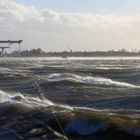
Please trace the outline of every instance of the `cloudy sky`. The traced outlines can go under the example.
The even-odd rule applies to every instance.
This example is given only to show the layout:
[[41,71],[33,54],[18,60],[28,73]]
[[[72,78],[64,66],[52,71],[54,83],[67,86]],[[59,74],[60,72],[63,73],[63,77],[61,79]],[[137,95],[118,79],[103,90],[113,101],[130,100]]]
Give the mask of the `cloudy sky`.
[[67,50],[80,51],[109,50],[113,49],[118,50],[124,48],[130,50],[135,49],[140,49],[140,0],[23,0],[0,0],[0,40],[7,39],[23,39],[24,41],[22,47],[23,49],[32,48],[41,48],[46,51],[62,51]]

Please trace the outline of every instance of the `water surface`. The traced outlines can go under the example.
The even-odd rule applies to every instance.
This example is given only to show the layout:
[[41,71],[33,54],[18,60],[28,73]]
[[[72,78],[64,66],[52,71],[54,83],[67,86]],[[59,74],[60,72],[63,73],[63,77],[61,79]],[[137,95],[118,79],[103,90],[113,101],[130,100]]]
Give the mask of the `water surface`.
[[0,128],[0,136],[1,140],[30,139],[65,139],[64,135],[69,139],[94,139],[98,140],[100,139],[104,140],[113,139],[133,139],[131,140],[139,139],[140,135],[140,57],[108,57],[104,58],[98,57],[96,58],[1,58],[0,61]]

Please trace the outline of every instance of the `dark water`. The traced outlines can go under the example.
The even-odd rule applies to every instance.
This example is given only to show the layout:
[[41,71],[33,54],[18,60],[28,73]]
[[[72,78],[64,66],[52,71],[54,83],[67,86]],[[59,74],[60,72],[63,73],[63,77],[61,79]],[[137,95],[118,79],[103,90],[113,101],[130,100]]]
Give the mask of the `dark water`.
[[10,58],[0,59],[0,140],[10,140],[23,139],[36,140],[57,139],[88,140],[92,139],[99,140],[136,140],[140,139],[140,59],[122,59],[109,58],[105,60],[99,59],[58,59],[38,58],[34,59]]

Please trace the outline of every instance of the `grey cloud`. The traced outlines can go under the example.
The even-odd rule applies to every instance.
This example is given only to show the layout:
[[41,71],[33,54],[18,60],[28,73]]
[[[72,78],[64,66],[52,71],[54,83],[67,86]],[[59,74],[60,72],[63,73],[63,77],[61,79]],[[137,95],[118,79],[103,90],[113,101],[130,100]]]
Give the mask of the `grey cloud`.
[[[0,36],[1,38],[5,37],[9,38],[9,34],[12,38],[21,37],[31,44],[25,43],[27,46],[31,46],[40,47],[35,44],[41,44],[43,42],[45,43],[41,46],[45,46],[47,44],[52,47],[43,48],[50,51],[50,48],[54,47],[54,49],[64,50],[66,45],[66,44],[70,42],[71,46],[75,46],[78,44],[79,48],[84,49],[84,46],[89,46],[90,50],[98,48],[102,50],[102,45],[106,44],[106,49],[113,47],[119,48],[124,47],[130,48],[133,46],[129,44],[135,44],[137,48],[140,43],[138,37],[140,34],[140,16],[120,16],[111,14],[109,15],[104,14],[84,13],[85,14],[77,13],[67,13],[54,11],[50,9],[38,9],[34,7],[21,4],[8,0],[0,0],[0,31],[2,32]],[[39,42],[37,43],[37,38]],[[132,41],[130,43],[130,38]],[[58,47],[57,45],[62,46]],[[11,33],[14,32],[14,34]],[[135,36],[132,35],[135,34]]]

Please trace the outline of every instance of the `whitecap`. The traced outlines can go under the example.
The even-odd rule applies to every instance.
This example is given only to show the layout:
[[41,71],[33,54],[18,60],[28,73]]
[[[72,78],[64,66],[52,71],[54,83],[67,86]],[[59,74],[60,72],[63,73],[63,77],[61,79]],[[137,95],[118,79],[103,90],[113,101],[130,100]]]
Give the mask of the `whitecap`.
[[1,90],[0,91],[0,103],[2,104],[6,103],[7,105],[7,103],[12,104],[17,104],[17,103],[22,105],[25,106],[32,108],[33,107],[48,106],[54,105],[54,103],[49,100],[45,98],[43,100],[38,97],[36,97],[24,96],[23,94],[19,93],[11,93],[5,92]]
[[60,81],[65,80],[78,82],[88,84],[86,83],[90,84],[103,85],[112,86],[127,87],[136,88],[140,88],[140,86],[135,85],[128,83],[124,82],[116,81],[113,80],[108,78],[100,77],[94,76],[96,77],[90,76],[82,76],[74,74],[66,73],[63,74],[59,73],[54,73],[50,75],[49,75],[47,79],[47,80],[54,81]]

